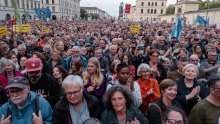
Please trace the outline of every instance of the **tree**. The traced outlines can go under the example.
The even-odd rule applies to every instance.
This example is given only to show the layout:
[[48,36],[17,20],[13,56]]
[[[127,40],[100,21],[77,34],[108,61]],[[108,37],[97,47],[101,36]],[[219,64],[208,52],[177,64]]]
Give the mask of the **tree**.
[[174,14],[175,12],[175,6],[173,5],[169,5],[166,9],[166,14]]
[[88,15],[87,11],[83,10],[85,9],[80,9],[80,15],[81,19],[83,19],[87,20],[88,19]]
[[219,8],[220,6],[220,0],[210,1],[205,1],[199,0],[199,10],[209,9],[214,8]]

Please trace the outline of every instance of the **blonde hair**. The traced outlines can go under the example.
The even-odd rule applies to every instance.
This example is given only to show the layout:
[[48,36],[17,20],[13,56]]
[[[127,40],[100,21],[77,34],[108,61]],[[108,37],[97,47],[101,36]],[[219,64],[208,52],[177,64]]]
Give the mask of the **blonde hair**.
[[[92,57],[88,60],[88,64],[90,62],[96,66],[95,75],[94,73],[94,77],[92,80],[91,78],[92,86],[95,87],[95,89],[99,89],[101,84],[102,84],[103,80],[103,76],[101,72],[101,69],[99,61],[96,57]],[[87,70],[83,73],[82,78],[83,76],[84,86],[85,86],[87,85],[89,80],[91,77],[91,76],[88,72]]]

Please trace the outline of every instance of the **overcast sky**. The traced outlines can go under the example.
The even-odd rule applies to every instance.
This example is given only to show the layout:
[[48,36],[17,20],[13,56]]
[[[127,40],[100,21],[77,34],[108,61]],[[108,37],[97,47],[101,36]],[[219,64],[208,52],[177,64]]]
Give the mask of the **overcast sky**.
[[[122,1],[125,3],[129,3],[133,5],[135,5],[136,0],[81,0],[81,6],[97,7],[105,11],[112,16],[118,16],[119,12],[119,6]],[[175,4],[176,2],[176,0],[168,0],[168,4]]]

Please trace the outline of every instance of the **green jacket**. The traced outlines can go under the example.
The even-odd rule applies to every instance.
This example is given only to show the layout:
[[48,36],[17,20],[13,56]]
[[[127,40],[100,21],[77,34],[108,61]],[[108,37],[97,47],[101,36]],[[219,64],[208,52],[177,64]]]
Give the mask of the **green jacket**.
[[[142,114],[138,108],[132,106],[128,108],[127,107],[126,118],[126,123],[129,122],[130,122],[136,118],[136,119],[140,121],[140,124],[148,124],[148,122],[145,118],[143,114]],[[107,109],[102,113],[101,118],[101,122],[104,124],[119,124],[119,122],[115,113],[114,110]]]

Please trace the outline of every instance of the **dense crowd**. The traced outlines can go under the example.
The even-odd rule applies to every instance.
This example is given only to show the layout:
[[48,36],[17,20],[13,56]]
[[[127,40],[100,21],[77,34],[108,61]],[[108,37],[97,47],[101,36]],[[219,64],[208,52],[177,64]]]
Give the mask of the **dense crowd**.
[[[92,21],[77,20],[69,21],[60,21],[41,21],[39,25],[32,21],[28,22],[31,26],[31,32],[23,33],[14,32],[12,27],[8,26],[6,20],[0,23],[2,27],[7,27],[8,31],[7,35],[0,37],[0,120],[0,124],[44,124],[101,124],[162,124],[220,124],[220,30],[216,29],[214,25],[207,26],[197,25],[184,25],[181,34],[180,38],[168,36],[172,30],[174,24],[164,22],[160,23],[140,22],[136,23],[104,20]],[[131,31],[131,25],[140,25],[140,31],[135,33]],[[47,27],[51,30],[47,32],[42,32],[42,27]]]

